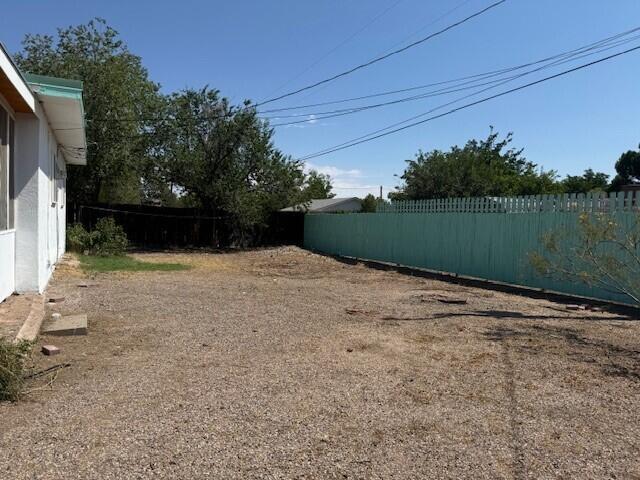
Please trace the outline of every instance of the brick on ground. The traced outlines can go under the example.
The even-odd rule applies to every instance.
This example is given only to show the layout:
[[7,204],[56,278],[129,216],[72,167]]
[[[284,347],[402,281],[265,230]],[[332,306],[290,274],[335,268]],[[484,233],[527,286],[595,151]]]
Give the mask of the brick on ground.
[[44,355],[51,356],[56,355],[60,353],[60,349],[57,347],[53,345],[43,345],[41,350]]

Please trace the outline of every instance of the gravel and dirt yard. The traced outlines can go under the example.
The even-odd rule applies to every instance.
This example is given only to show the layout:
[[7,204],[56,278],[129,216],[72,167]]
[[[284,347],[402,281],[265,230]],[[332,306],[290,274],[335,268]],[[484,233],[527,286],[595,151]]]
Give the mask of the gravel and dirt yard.
[[89,279],[71,262],[58,269],[49,291],[67,298],[56,308],[63,313],[88,313],[89,336],[40,338],[40,343],[54,343],[64,351],[56,357],[35,356],[39,369],[67,361],[71,366],[27,385],[31,391],[22,402],[0,404],[0,479],[203,479],[344,479],[526,479],[640,479],[640,320],[615,312],[573,311],[556,302],[352,265],[292,247],[243,252],[211,254],[141,254],[136,257],[146,261],[187,263],[194,268],[182,272],[100,273]]

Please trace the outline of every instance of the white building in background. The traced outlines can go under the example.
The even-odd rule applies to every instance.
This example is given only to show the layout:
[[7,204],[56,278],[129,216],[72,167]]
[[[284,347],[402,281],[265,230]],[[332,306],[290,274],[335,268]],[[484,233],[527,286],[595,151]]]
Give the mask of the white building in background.
[[280,210],[282,212],[294,212],[317,213],[339,213],[360,212],[362,209],[362,200],[356,197],[334,198],[327,199],[313,199],[306,203],[287,207]]
[[15,292],[43,292],[50,278],[56,263],[65,251],[66,187],[66,168],[67,164],[86,165],[86,148],[84,114],[82,95],[82,82],[49,77],[21,74],[3,46],[0,43],[0,302]]

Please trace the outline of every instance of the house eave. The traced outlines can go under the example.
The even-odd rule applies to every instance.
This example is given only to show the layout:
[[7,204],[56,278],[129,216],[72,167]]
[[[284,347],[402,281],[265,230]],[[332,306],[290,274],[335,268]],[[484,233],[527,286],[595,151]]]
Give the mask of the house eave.
[[58,143],[66,163],[76,165],[86,165],[86,133],[82,91],[83,85],[81,81],[62,79],[30,74],[26,74],[26,78],[32,90],[35,94],[45,113]]
[[0,43],[0,95],[2,95],[13,110],[18,113],[35,113],[35,98],[26,81],[13,61],[11,57],[2,43]]

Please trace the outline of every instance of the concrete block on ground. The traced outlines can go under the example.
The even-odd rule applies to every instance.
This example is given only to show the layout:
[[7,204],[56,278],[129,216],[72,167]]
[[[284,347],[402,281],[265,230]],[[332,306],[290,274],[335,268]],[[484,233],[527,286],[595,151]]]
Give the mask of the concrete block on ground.
[[53,345],[43,345],[41,350],[44,355],[51,356],[56,355],[60,353],[60,349],[57,347]]
[[43,329],[43,333],[49,335],[67,336],[76,335],[87,335],[87,314],[79,314],[75,315],[64,316],[58,320],[47,324]]
[[15,341],[34,341],[39,332],[45,315],[44,296],[40,295],[35,296],[31,306],[30,313],[17,334]]

